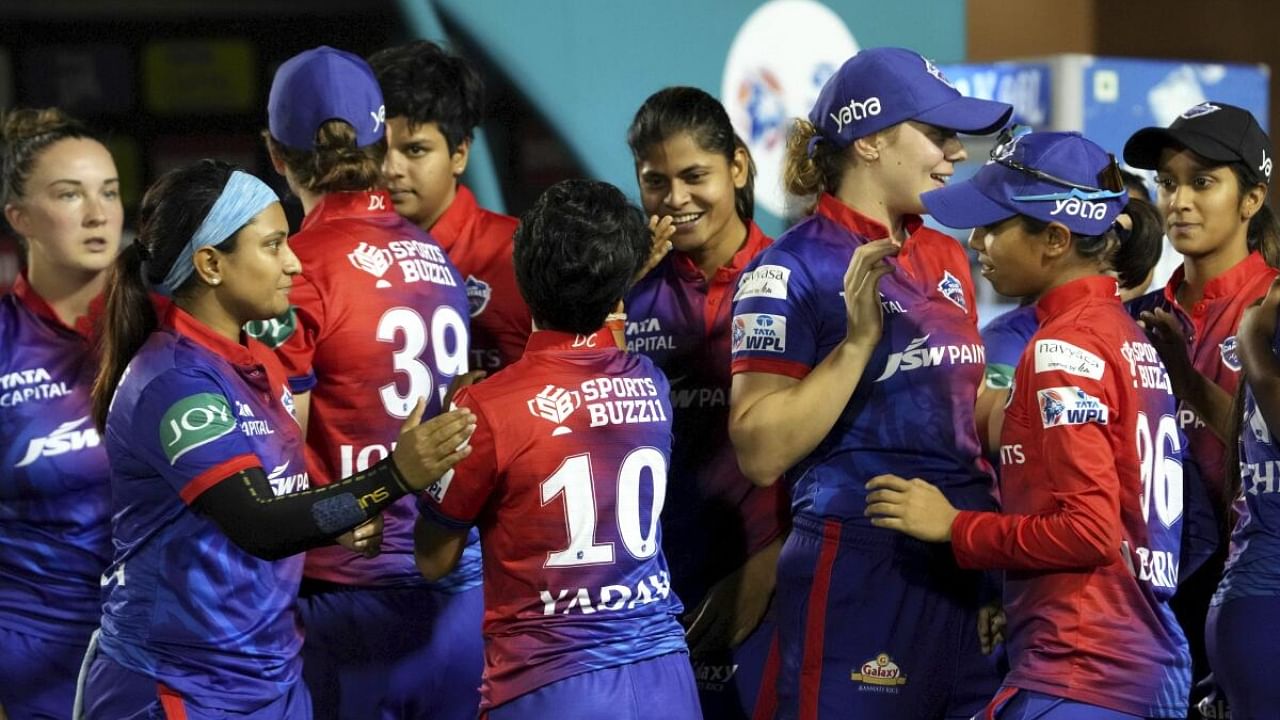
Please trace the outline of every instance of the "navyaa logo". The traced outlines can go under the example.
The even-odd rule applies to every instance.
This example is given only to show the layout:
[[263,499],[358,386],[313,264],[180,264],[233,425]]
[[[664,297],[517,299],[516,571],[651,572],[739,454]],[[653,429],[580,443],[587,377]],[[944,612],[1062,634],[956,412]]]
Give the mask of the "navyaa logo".
[[162,418],[159,429],[161,445],[171,465],[175,465],[178,459],[188,452],[214,441],[232,432],[236,426],[236,421],[225,397],[212,393],[198,393],[182,399],[171,405]]

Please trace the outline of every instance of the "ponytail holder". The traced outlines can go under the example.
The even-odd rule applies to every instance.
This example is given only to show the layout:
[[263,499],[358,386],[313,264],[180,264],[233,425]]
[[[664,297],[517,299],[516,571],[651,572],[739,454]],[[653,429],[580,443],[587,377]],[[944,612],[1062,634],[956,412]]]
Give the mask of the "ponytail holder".
[[825,139],[820,134],[816,134],[808,140],[807,147],[807,155],[810,159],[814,158],[817,145]]
[[[1132,220],[1126,213],[1121,213],[1113,223],[1112,227],[1121,243],[1127,242],[1130,238],[1132,229]],[[1126,227],[1119,219],[1122,218],[1129,218],[1130,227]]]

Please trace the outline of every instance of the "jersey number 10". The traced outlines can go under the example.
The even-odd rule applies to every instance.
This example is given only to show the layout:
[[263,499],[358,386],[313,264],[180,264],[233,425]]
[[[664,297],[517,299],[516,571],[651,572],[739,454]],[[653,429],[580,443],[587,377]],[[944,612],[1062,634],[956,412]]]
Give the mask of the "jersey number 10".
[[[667,462],[662,453],[654,447],[641,447],[630,452],[622,462],[618,474],[615,498],[615,511],[619,537],[628,553],[638,560],[650,558],[658,551],[658,523],[664,503],[667,479]],[[566,457],[555,472],[541,483],[541,501],[544,507],[563,493],[569,545],[563,550],[548,553],[544,567],[567,567],[614,563],[614,543],[596,543],[598,516],[590,454],[585,453]],[[645,469],[649,469],[652,479],[652,506],[648,514],[647,527],[643,527],[640,503],[641,480]]]

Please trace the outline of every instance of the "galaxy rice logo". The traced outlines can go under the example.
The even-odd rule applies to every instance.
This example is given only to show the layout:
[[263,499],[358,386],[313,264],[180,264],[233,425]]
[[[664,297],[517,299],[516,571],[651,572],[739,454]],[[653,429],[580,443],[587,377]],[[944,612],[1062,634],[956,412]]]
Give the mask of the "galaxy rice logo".
[[1183,112],[1180,116],[1183,119],[1192,119],[1210,114],[1221,109],[1220,107],[1207,102],[1197,105]]
[[527,401],[527,406],[531,414],[537,417],[552,422],[558,426],[550,433],[555,436],[571,433],[573,431],[563,424],[582,403],[581,393],[576,390],[569,390],[549,384],[533,398]]
[[465,281],[465,287],[468,303],[470,317],[476,317],[484,311],[491,297],[491,285],[484,281],[469,274]]
[[348,258],[354,267],[378,278],[375,287],[380,288],[391,288],[391,283],[382,277],[393,264],[393,256],[391,251],[385,248],[379,248],[362,241],[357,248],[347,255]]
[[887,653],[880,653],[875,658],[864,663],[858,668],[852,671],[850,676],[852,681],[874,686],[889,688],[907,684],[907,679],[901,669],[891,658]]
[[968,311],[963,286],[959,280],[948,271],[944,270],[944,274],[942,279],[937,286],[938,292],[954,304],[967,313]]

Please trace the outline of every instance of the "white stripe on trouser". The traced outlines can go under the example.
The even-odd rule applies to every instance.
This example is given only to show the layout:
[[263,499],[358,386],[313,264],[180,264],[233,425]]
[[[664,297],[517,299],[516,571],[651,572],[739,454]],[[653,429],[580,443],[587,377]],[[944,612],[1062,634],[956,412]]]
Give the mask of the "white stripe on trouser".
[[76,684],[76,690],[72,714],[72,720],[84,720],[84,706],[85,692],[89,671],[96,654],[101,629],[95,629],[92,634],[79,671]]

